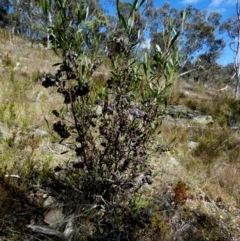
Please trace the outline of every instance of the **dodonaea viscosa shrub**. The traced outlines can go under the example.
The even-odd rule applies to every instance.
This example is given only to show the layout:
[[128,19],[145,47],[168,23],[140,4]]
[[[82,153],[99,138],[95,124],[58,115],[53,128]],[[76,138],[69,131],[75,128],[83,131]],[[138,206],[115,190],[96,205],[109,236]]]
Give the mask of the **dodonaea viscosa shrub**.
[[[62,61],[54,65],[59,67],[56,73],[44,75],[42,85],[47,88],[55,86],[57,92],[63,96],[63,101],[66,105],[66,111],[53,109],[53,113],[58,120],[53,124],[53,129],[61,139],[60,143],[67,146],[74,151],[77,158],[74,162],[70,162],[64,167],[58,166],[55,171],[65,170],[64,184],[67,189],[67,193],[61,195],[62,200],[73,203],[68,208],[68,214],[80,217],[77,213],[85,212],[90,219],[97,227],[92,238],[104,233],[104,237],[119,240],[123,237],[127,237],[128,229],[123,233],[124,223],[130,223],[125,219],[130,219],[131,211],[127,208],[144,183],[152,184],[151,171],[147,165],[152,152],[157,151],[158,147],[155,137],[160,133],[161,123],[159,117],[163,113],[169,88],[177,65],[176,44],[177,34],[170,33],[169,49],[163,54],[158,45],[154,59],[149,59],[147,51],[140,60],[134,57],[139,47],[139,42],[143,29],[135,30],[136,18],[136,13],[140,13],[144,0],[140,2],[134,1],[129,8],[129,16],[125,17],[121,14],[118,0],[117,4],[117,10],[119,22],[118,27],[108,40],[107,52],[101,52],[96,34],[87,28],[88,10],[87,6],[77,4],[73,6],[62,0],[55,1],[58,12],[55,23],[51,28],[52,50],[61,57]],[[107,57],[111,63],[111,76],[102,87],[94,87],[95,91],[91,91],[91,86],[95,84],[90,81],[93,74]],[[166,85],[161,85],[163,78]],[[91,20],[94,21],[94,15],[91,15]],[[63,181],[59,179],[60,187]],[[89,208],[89,212],[85,211]]]

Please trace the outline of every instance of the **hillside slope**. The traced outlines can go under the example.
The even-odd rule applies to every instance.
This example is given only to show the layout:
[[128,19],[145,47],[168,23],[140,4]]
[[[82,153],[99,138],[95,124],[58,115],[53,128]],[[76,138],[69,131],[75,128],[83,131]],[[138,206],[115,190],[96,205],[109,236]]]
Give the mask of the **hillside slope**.
[[[139,208],[147,209],[151,213],[149,222],[139,234],[138,240],[240,240],[240,117],[240,103],[229,98],[231,92],[227,93],[218,92],[219,86],[215,86],[210,89],[205,89],[201,84],[178,80],[174,84],[167,114],[163,119],[161,142],[163,147],[158,154],[154,154],[149,164],[154,176],[153,184],[144,186],[142,190],[142,198],[139,202]],[[28,41],[15,36],[10,38],[8,32],[0,30],[0,170],[0,232],[4,240],[34,240],[40,238],[44,240],[58,240],[57,234],[48,238],[32,232],[27,225],[40,225],[46,227],[54,226],[56,220],[49,221],[49,210],[52,211],[53,203],[49,199],[54,198],[52,193],[48,193],[48,186],[33,186],[32,182],[36,183],[35,171],[41,170],[40,176],[48,183],[48,179],[57,165],[70,161],[74,158],[71,152],[61,155],[68,150],[58,143],[59,139],[53,132],[51,127],[55,120],[52,110],[54,106],[61,106],[61,96],[52,90],[43,88],[37,78],[42,74],[54,71],[52,64],[58,61],[51,51],[37,45],[32,46]],[[56,225],[59,231],[68,216],[61,210],[57,209],[54,214],[58,214],[63,223]],[[84,225],[84,232],[88,232],[88,224]],[[108,73],[99,72],[107,78]]]

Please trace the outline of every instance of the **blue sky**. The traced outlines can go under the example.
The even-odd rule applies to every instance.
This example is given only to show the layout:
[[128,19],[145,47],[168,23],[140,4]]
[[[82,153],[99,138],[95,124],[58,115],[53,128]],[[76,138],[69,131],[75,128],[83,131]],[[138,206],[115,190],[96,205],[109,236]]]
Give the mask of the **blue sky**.
[[[187,6],[192,5],[192,6],[203,10],[207,10],[211,12],[219,12],[222,16],[222,20],[225,20],[232,16],[234,16],[236,12],[236,4],[237,0],[176,0],[169,0],[170,5],[178,9],[182,9]],[[234,55],[233,51],[229,49],[229,39],[225,37],[225,41],[227,42],[226,47],[218,61],[221,64],[225,65],[231,62],[233,62],[234,56]],[[163,5],[164,1],[159,0],[155,0],[155,4],[158,8],[159,7]]]
[[[222,20],[225,20],[232,16],[236,15],[236,4],[237,0],[170,0],[166,1],[162,0],[154,0],[156,8],[157,7],[161,7],[164,3],[165,2],[169,2],[171,6],[176,8],[178,9],[182,9],[190,5],[199,9],[206,10],[210,12],[219,12],[222,16]],[[226,36],[222,36],[226,42],[226,46],[222,54],[218,60],[219,65],[220,64],[225,65],[234,61],[234,54],[232,50],[229,47],[230,40]],[[106,6],[108,7],[110,11],[114,11],[111,5]],[[150,40],[148,38],[146,41],[146,45],[148,45]],[[121,1],[132,2],[132,0],[119,0]]]
[[[178,8],[182,8],[186,6],[191,5],[197,8],[201,9],[205,9],[209,11],[215,11],[220,12],[223,16],[224,17],[228,17],[235,13],[236,0],[192,0],[180,0],[176,1],[172,0],[173,1],[168,1],[170,2],[172,6],[174,6]],[[156,6],[161,6],[162,1],[156,0],[155,1]]]

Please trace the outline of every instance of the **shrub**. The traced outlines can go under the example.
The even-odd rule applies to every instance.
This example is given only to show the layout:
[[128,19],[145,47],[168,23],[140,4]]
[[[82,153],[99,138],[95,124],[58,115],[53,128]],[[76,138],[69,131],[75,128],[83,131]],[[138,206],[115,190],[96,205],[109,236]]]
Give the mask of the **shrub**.
[[[59,178],[51,176],[45,185],[50,186],[56,198],[66,204],[65,213],[67,218],[74,217],[74,223],[83,223],[88,224],[92,227],[84,231],[79,224],[75,231],[74,238],[79,240],[79,236],[85,237],[89,240],[129,240],[135,229],[143,227],[147,221],[143,213],[137,214],[133,202],[143,184],[152,184],[151,171],[148,166],[148,161],[151,154],[159,149],[155,138],[160,132],[161,122],[158,117],[164,113],[167,98],[177,63],[177,57],[176,40],[178,36],[174,31],[169,33],[168,49],[163,53],[158,45],[153,61],[148,57],[148,53],[140,60],[134,57],[138,47],[141,31],[136,32],[134,26],[135,16],[144,2],[134,1],[131,6],[128,18],[124,18],[119,9],[119,1],[117,1],[117,12],[121,28],[116,31],[115,36],[109,37],[107,57],[101,55],[96,34],[87,28],[88,8],[77,4],[74,8],[62,0],[57,0],[58,13],[55,25],[51,27],[53,51],[61,57],[62,61],[53,65],[59,67],[55,74],[49,73],[42,77],[42,85],[47,88],[54,87],[58,93],[62,95],[65,108],[51,111],[56,118],[53,129],[58,135],[60,139],[59,143],[66,146],[75,153],[76,159],[55,167],[55,171],[65,173]],[[106,57],[111,61],[111,77],[99,86],[95,86],[90,80],[99,66]],[[165,82],[165,86],[160,85],[163,78]]]

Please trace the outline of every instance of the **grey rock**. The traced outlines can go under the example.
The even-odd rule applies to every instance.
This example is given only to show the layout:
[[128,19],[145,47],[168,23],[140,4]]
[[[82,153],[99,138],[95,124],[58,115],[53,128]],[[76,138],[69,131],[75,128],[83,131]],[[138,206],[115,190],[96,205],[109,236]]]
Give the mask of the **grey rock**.
[[45,200],[43,204],[44,207],[47,207],[51,205],[56,201],[55,198],[51,197],[53,196],[48,196]]
[[55,226],[60,223],[64,220],[63,209],[63,207],[54,207],[52,208],[46,213],[44,218],[44,222],[50,225],[51,226]]
[[182,118],[191,119],[200,115],[202,115],[202,113],[200,111],[192,110],[184,105],[172,105],[169,107],[168,114],[171,116],[175,118],[177,117],[178,118]]
[[11,137],[11,134],[7,132],[0,128],[0,138],[1,138],[5,139]]
[[175,167],[179,167],[180,165],[178,161],[175,159],[177,158],[171,157],[169,159],[169,164]]
[[49,135],[48,134],[48,132],[44,130],[39,129],[35,129],[33,134],[38,135],[36,136],[41,136],[41,137]]
[[193,121],[199,124],[205,125],[209,124],[213,124],[214,122],[213,117],[209,115],[204,115],[206,116],[197,116],[193,118]]
[[195,149],[199,144],[199,143],[193,141],[189,141],[187,146],[191,149]]
[[102,115],[102,113],[103,109],[101,105],[97,105],[96,110],[95,108],[96,114],[97,115],[99,116]]

